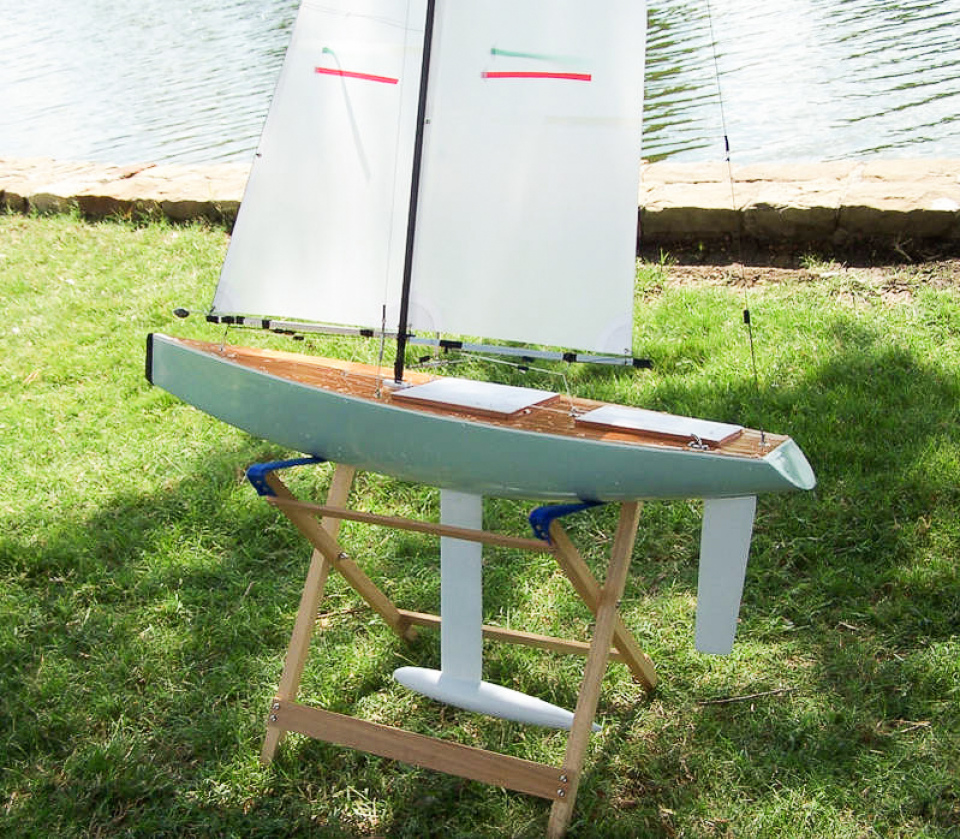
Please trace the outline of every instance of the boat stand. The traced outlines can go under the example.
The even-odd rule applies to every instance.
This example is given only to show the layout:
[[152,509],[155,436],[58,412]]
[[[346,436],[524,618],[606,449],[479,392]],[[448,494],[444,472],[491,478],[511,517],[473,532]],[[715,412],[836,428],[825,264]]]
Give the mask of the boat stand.
[[[319,461],[308,459],[252,466],[247,476],[262,495],[288,518],[314,547],[279,685],[270,707],[260,762],[270,764],[286,731],[296,732],[322,741],[547,799],[552,802],[547,836],[564,837],[571,818],[599,698],[601,682],[610,658],[625,663],[646,691],[652,691],[657,681],[654,665],[622,623],[618,612],[638,527],[641,505],[635,501],[622,504],[605,583],[599,583],[551,511],[565,513],[582,507],[545,507],[537,529],[541,539],[526,539],[479,529],[479,498],[455,493],[442,496],[441,524],[351,510],[346,505],[355,474],[353,466],[337,465],[325,506],[297,500],[276,473],[284,467]],[[545,702],[547,718],[555,711],[562,713],[559,720],[530,719],[489,709],[488,713],[570,729],[563,764],[559,768],[350,717],[296,702],[324,585],[331,569],[337,571],[403,640],[414,640],[418,627],[440,628],[442,671],[402,668],[395,675],[405,684],[404,671],[412,671],[413,688],[430,695],[429,682],[439,684],[440,698],[474,710],[487,710],[487,688],[513,693],[479,680],[480,648],[483,638],[541,648],[555,653],[585,655],[584,675],[573,715]],[[475,617],[479,627],[479,592],[449,591],[447,580],[461,576],[467,559],[466,576],[479,575],[479,548],[486,544],[552,554],[596,620],[590,643],[483,625],[475,639],[466,628]],[[448,618],[398,608],[345,552],[337,540],[341,519],[438,535],[449,556],[440,563],[458,563],[457,573],[442,577],[441,612],[448,607]],[[464,611],[472,616],[465,620],[450,620]],[[465,688],[469,696],[463,702],[457,694]]]

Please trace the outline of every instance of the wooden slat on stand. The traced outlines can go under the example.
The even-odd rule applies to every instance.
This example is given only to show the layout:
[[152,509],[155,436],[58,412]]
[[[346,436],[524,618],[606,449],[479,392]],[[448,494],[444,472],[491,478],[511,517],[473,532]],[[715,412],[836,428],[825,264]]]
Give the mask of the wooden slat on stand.
[[[314,549],[302,595],[281,678],[274,701],[296,700],[308,653],[318,608],[331,566],[319,550]],[[328,504],[342,504],[346,502],[355,476],[355,468],[340,465],[335,471],[328,494]],[[261,754],[261,762],[271,763],[284,732],[281,728],[268,728]],[[340,520],[330,519],[321,524],[334,540],[339,536]]]
[[[315,547],[277,691],[271,703],[261,761],[271,763],[285,731],[294,731],[322,741],[544,798],[553,802],[546,835],[558,839],[564,835],[569,824],[589,744],[602,679],[610,658],[626,663],[637,680],[649,691],[657,685],[654,666],[624,625],[618,611],[636,535],[641,504],[623,503],[605,583],[598,582],[557,520],[550,525],[550,543],[481,530],[474,530],[351,510],[345,507],[355,474],[353,467],[338,465],[324,506],[298,501],[274,471],[265,476],[275,496],[268,498]],[[348,556],[337,540],[342,519],[457,538],[522,550],[551,553],[597,620],[590,643],[495,627],[482,627],[485,638],[541,648],[555,653],[586,655],[586,664],[562,767],[528,761],[330,712],[296,702],[323,591],[330,569],[337,571],[404,641],[414,639],[417,626],[440,628],[440,616],[399,609]]]

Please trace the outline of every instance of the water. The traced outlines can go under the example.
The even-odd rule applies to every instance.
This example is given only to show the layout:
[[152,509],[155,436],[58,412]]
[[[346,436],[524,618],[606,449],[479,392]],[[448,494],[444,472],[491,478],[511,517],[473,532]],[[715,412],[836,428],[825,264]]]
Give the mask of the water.
[[[705,0],[649,0],[648,59],[643,152],[647,158],[697,161],[723,158],[724,122],[735,162],[828,160],[873,157],[960,157],[960,0],[709,0],[712,16]],[[0,0],[3,58],[0,62],[0,156],[39,156],[124,163],[139,161],[191,163],[250,161],[295,17],[298,0],[48,0],[42,3]]]
[[873,157],[960,157],[960,0],[709,0],[717,48],[715,64],[706,0],[690,3],[650,0],[644,144],[645,157],[691,160],[717,159],[723,157],[723,134],[717,75],[729,141],[735,161],[810,161]]
[[0,0],[0,151],[0,155],[36,156],[124,163],[142,161],[190,163],[250,161],[287,44],[298,4],[297,0],[50,0],[39,2]]

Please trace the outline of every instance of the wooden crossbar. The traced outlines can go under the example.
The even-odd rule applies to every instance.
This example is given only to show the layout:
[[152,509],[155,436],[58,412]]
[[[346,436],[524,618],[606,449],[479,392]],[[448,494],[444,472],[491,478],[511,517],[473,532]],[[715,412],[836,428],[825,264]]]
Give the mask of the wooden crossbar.
[[375,755],[552,800],[560,800],[566,795],[569,784],[563,771],[555,767],[452,742],[299,704],[278,701],[273,704],[267,726],[300,733],[329,743],[359,750]]
[[348,509],[336,506],[314,504],[284,497],[267,498],[273,504],[282,509],[299,510],[320,516],[424,533],[516,549],[542,553],[553,553],[554,549],[548,542],[538,539],[515,537],[490,531],[486,531],[428,522],[406,518],[382,515]]
[[[484,639],[506,642],[561,654],[587,655],[590,648],[589,643],[489,625],[482,625],[482,635]],[[437,615],[400,609],[400,614],[413,625],[439,630],[441,626],[441,617]],[[625,657],[613,647],[610,651],[610,659],[625,662]]]

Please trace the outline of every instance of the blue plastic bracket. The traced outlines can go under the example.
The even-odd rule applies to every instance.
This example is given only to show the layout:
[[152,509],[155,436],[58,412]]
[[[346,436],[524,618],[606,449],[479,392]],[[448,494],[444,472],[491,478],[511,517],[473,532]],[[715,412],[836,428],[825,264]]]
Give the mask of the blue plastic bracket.
[[550,544],[549,529],[551,524],[555,519],[601,505],[605,502],[593,501],[585,501],[577,504],[557,505],[548,505],[535,508],[529,515],[530,524],[536,537]]
[[266,480],[267,475],[271,472],[296,466],[322,463],[326,462],[321,458],[311,456],[289,460],[255,464],[250,466],[246,471],[246,476],[260,496],[275,497],[275,493]]

